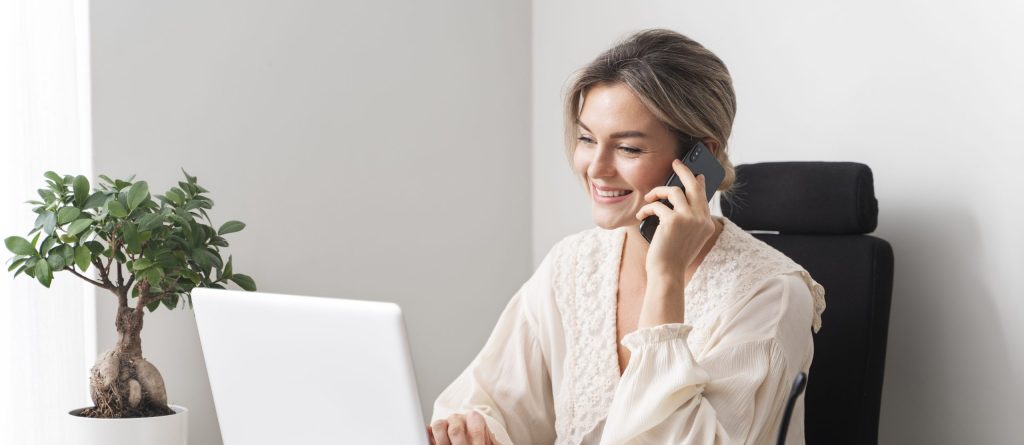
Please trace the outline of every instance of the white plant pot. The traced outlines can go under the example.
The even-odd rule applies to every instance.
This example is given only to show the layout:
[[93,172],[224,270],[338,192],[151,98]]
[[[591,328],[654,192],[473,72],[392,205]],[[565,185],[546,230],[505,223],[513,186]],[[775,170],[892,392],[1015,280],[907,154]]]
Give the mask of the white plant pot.
[[67,433],[66,438],[69,444],[82,445],[188,445],[188,408],[176,405],[169,405],[176,414],[153,417],[115,419],[89,418],[74,415],[86,408],[81,408],[70,411],[66,417]]

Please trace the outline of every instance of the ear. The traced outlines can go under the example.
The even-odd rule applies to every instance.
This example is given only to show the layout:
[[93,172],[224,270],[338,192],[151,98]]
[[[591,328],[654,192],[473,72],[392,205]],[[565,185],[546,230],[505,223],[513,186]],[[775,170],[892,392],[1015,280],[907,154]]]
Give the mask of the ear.
[[702,141],[707,148],[714,154],[716,155],[720,147],[719,143],[712,138],[708,137],[702,139]]

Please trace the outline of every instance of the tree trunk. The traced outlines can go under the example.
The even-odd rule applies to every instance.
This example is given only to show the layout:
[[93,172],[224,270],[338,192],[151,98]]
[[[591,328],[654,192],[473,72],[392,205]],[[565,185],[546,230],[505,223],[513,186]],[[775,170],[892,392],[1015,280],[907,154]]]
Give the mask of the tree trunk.
[[141,307],[134,309],[122,304],[118,310],[115,324],[118,334],[118,340],[115,346],[100,356],[91,371],[90,384],[91,398],[96,406],[84,410],[81,415],[85,417],[102,418],[116,418],[149,417],[175,413],[167,405],[167,397],[163,379],[158,370],[142,357],[141,340],[140,332],[143,326],[143,312]]

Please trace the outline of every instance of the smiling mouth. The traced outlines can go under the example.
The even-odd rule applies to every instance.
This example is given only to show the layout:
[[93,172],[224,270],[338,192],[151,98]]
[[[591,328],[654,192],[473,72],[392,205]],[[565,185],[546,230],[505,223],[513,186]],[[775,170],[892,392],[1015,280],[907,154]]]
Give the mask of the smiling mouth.
[[601,197],[609,197],[607,198],[615,197],[619,197],[627,195],[633,192],[631,190],[609,191],[605,191],[595,190],[596,194]]
[[610,202],[619,202],[624,200],[624,197],[630,195],[634,190],[626,190],[622,189],[618,190],[599,190],[596,185],[591,184],[592,194],[597,201]]

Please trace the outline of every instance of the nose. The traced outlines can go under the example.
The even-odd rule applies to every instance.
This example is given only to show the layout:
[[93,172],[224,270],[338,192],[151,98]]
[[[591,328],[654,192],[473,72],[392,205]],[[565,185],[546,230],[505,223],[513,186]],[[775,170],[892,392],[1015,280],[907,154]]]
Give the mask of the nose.
[[590,164],[588,167],[588,175],[593,178],[611,177],[615,175],[615,170],[613,152],[602,147],[598,147]]

